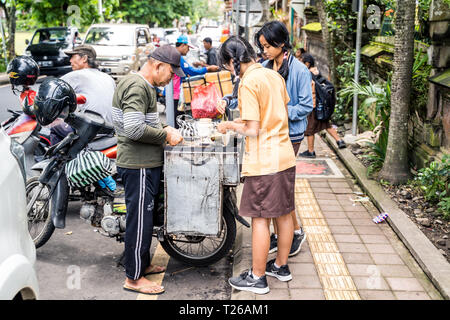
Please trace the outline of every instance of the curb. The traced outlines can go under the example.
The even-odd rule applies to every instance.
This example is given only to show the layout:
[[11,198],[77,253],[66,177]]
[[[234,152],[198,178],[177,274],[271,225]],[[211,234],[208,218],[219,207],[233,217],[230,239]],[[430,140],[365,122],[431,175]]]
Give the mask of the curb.
[[343,149],[339,149],[331,136],[326,132],[326,141],[331,148],[336,152],[347,168],[353,175],[376,206],[382,212],[386,212],[390,215],[386,220],[393,230],[411,253],[425,273],[441,294],[446,300],[450,300],[450,265],[438,250],[423,233],[384,191],[380,185],[374,180],[368,179],[366,175],[366,169],[353,154],[348,148]]

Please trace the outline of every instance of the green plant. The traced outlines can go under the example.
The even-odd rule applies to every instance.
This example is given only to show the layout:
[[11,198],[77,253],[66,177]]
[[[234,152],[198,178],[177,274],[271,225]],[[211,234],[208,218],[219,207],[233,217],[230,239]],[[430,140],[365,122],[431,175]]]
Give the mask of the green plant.
[[370,162],[367,173],[369,176],[378,171],[382,168],[386,153],[388,139],[388,135],[390,112],[391,84],[390,74],[384,86],[378,84],[374,84],[370,82],[366,85],[357,84],[357,83],[353,81],[345,88],[340,91],[339,94],[348,104],[355,94],[362,99],[359,110],[360,110],[359,117],[364,119],[363,125],[365,125],[373,128],[373,124],[368,121],[368,116],[364,110],[368,110],[374,105],[374,109],[376,126],[373,130],[376,134],[375,143],[367,143],[371,150],[366,154],[362,156]]
[[422,190],[425,200],[438,205],[447,217],[450,215],[449,209],[450,205],[449,180],[450,180],[450,155],[444,155],[441,161],[434,161],[430,163],[428,167],[420,169],[414,179],[415,184]]
[[450,196],[448,197],[446,197],[438,203],[438,207],[441,212],[443,213],[443,217],[447,220],[450,220]]
[[426,53],[419,50],[416,54],[413,66],[411,94],[411,101],[415,101],[411,106],[411,111],[414,113],[416,110],[422,118],[426,118],[426,108],[428,100],[428,93],[429,87],[428,78],[431,72],[432,66],[427,64],[428,57]]
[[[335,85],[338,92],[336,102],[335,112],[333,114],[333,120],[337,122],[343,122],[349,119],[352,112],[352,106],[351,99],[347,99],[343,96],[339,94],[339,89],[347,87],[354,81],[354,75],[356,54],[354,50],[347,48],[343,50],[336,48],[334,50],[336,57],[339,57],[339,62],[336,68],[337,76],[339,83]],[[368,76],[363,64],[360,64],[360,73],[359,82],[362,84],[368,84]],[[361,113],[361,117],[365,117]],[[360,112],[357,113],[360,115]]]
[[366,154],[362,156],[363,158],[367,159],[370,163],[367,169],[367,176],[371,176],[373,173],[378,171],[382,168],[384,161],[386,153],[386,151],[382,149],[382,147],[375,143],[367,142],[366,143],[370,148],[371,150]]

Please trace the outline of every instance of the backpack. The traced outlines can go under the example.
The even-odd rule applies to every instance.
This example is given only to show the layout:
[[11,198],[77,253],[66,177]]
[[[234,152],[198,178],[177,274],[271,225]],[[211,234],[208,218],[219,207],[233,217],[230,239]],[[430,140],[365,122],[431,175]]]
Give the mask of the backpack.
[[315,84],[316,103],[316,107],[314,108],[315,116],[318,121],[326,121],[330,119],[334,111],[335,106],[336,102],[335,89],[332,83],[324,77],[320,75],[316,76],[312,74],[312,78]]

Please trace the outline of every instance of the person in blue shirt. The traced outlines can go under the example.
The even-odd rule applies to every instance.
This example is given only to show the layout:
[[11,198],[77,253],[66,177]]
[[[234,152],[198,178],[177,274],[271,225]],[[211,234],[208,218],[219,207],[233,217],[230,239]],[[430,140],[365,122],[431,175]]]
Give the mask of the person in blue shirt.
[[[189,42],[187,35],[180,35],[177,39],[175,46],[181,55],[180,65],[184,73],[188,76],[204,75],[208,72],[215,72],[219,70],[219,67],[215,65],[211,66],[202,67],[198,68],[194,67],[187,62],[184,57],[189,52],[190,48],[194,48]],[[178,110],[178,105],[180,97],[182,79],[174,74],[173,82],[174,94],[174,110],[175,118],[184,113]],[[175,128],[178,128],[178,125],[175,120]]]
[[[292,48],[289,38],[289,33],[284,24],[278,21],[270,21],[265,24],[254,36],[255,43],[261,51],[265,53],[267,60],[262,63],[262,65],[276,71],[285,79],[286,85],[290,100],[288,104],[289,134],[296,156],[297,155],[306,130],[308,121],[307,117],[313,110],[312,86],[311,85],[312,77],[310,72],[307,67],[289,52]],[[295,256],[300,250],[302,245],[306,239],[306,235],[300,226],[295,211],[292,214],[294,225],[294,238],[289,256]],[[277,251],[276,226],[274,221],[275,234],[271,235],[270,253]]]

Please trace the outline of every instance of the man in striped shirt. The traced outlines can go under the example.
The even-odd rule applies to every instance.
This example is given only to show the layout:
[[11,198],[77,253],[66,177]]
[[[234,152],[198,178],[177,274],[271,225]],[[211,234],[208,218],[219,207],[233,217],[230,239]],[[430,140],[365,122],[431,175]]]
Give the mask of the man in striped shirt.
[[163,148],[164,144],[176,145],[182,141],[182,137],[177,130],[164,124],[160,121],[156,103],[157,99],[155,87],[167,85],[175,74],[183,78],[184,74],[180,67],[180,53],[173,47],[167,45],[159,48],[149,55],[149,59],[139,72],[131,74],[122,79],[117,86],[113,99],[113,122],[118,138],[117,170],[123,181],[125,192],[125,200],[127,209],[125,243],[125,264],[126,278],[124,286],[125,290],[147,294],[160,294],[164,292],[164,288],[146,279],[146,275],[166,271],[163,267],[150,264],[150,247],[152,238],[154,201],[158,193],[160,178],[164,159]]

